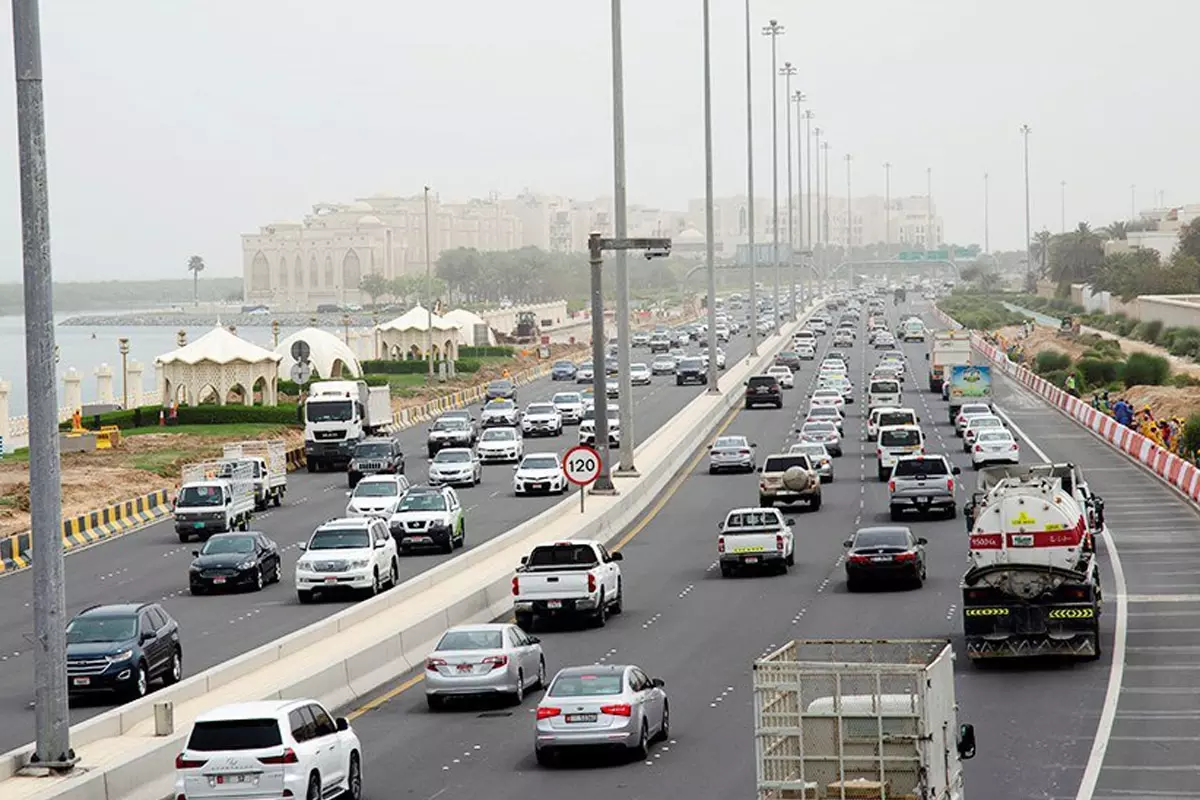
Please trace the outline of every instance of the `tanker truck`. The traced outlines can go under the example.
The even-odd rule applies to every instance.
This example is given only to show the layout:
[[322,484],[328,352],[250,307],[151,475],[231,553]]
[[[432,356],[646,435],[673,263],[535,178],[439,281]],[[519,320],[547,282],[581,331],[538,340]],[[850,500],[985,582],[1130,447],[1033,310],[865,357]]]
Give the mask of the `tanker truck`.
[[1094,538],[1103,523],[1102,502],[1089,493],[1077,469],[1071,463],[990,468],[981,472],[979,487],[966,507],[969,536],[968,568],[960,581],[966,654],[972,661],[1010,657],[1063,656],[1092,660],[1100,658],[1102,648],[1099,625],[1102,596]]

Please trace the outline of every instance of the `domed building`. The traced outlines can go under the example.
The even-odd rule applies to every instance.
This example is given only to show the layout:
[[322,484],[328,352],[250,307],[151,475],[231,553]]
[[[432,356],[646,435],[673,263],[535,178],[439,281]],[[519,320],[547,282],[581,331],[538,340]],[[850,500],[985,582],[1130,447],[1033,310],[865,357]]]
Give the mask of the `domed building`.
[[706,238],[704,234],[695,228],[686,228],[672,238],[672,255],[695,258],[703,258],[706,254]]
[[[481,317],[466,309],[455,309],[444,315],[443,319],[458,328],[458,341],[461,346],[494,346],[496,342],[494,331]],[[486,330],[486,342],[477,343],[475,333],[478,326],[483,326],[483,330]]]
[[316,374],[323,379],[356,378],[362,375],[361,364],[349,346],[335,335],[320,329],[309,327],[292,334],[281,341],[274,351],[280,358],[279,373],[282,377],[290,379],[292,369],[296,362],[292,349],[296,342],[304,342],[310,351],[307,360]]

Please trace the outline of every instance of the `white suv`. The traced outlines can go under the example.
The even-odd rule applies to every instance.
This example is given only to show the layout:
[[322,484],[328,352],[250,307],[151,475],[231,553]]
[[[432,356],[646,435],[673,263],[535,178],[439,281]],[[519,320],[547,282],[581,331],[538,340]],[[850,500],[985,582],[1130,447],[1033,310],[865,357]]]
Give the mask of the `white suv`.
[[303,552],[295,566],[295,585],[300,603],[311,603],[316,593],[349,589],[364,592],[371,596],[398,583],[399,568],[396,544],[389,531],[387,522],[376,517],[354,517],[331,520],[318,527],[307,542],[298,545]]
[[455,490],[449,487],[415,486],[408,491],[389,522],[392,535],[398,543],[402,553],[407,554],[411,549],[419,547],[437,547],[444,553],[449,553],[465,544],[465,519],[461,502]]
[[361,797],[363,762],[360,741],[345,718],[334,719],[318,701],[304,699],[245,702],[218,707],[197,717],[185,747],[175,760],[175,797],[202,800],[209,798],[247,797],[246,789],[256,797],[286,797],[307,798],[341,795],[352,798]]

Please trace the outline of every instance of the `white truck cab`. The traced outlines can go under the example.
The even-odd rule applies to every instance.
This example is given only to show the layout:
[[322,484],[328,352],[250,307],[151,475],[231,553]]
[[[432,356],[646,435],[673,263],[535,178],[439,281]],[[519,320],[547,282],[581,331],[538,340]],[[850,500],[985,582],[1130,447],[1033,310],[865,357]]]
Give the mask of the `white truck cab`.
[[597,628],[605,625],[609,614],[620,614],[623,607],[623,587],[621,571],[618,562],[624,558],[620,552],[610,553],[601,543],[590,540],[564,540],[536,546],[528,556],[524,557],[512,580],[516,622],[525,631],[532,632],[538,618],[571,616],[588,618]]

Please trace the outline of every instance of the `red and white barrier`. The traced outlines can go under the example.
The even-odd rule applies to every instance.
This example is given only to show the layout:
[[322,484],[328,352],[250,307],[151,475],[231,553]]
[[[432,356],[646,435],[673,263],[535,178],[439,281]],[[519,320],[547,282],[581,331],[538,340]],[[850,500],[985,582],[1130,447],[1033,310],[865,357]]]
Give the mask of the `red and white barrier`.
[[[971,332],[972,346],[986,357],[1001,372],[1058,408],[1078,423],[1090,429],[1113,447],[1122,451],[1191,498],[1195,502],[1200,503],[1200,470],[1185,460],[1157,445],[1153,441],[1137,432],[1120,424],[1110,416],[1099,411],[1010,360],[1004,352],[984,340],[979,334]],[[935,307],[934,315],[942,323],[954,328],[962,328],[960,324]]]

